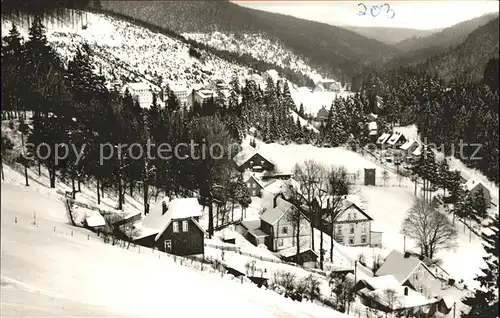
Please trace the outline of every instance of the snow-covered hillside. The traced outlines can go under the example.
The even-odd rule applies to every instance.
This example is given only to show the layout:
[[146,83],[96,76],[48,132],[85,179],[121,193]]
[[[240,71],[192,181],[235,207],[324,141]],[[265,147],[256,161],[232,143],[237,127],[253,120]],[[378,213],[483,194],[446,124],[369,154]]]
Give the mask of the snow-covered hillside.
[[296,55],[283,44],[276,41],[272,41],[259,34],[242,34],[240,35],[215,32],[213,33],[184,33],[183,36],[218,49],[250,55],[256,59],[277,65],[281,67],[285,67],[302,74],[309,76],[315,83],[323,78],[318,72],[308,65],[306,60]]
[[[50,21],[44,21],[47,27],[47,37],[49,42],[63,58],[66,62],[74,55],[78,46],[87,41],[96,54],[96,67],[98,71],[103,73],[110,82],[120,82],[125,78],[129,80],[153,80],[160,77],[165,81],[182,82],[189,87],[195,84],[205,83],[213,76],[229,79],[234,73],[242,77],[247,74],[247,69],[241,66],[230,63],[203,51],[200,60],[189,55],[189,46],[181,41],[124,21],[115,19],[102,14],[87,13],[84,29],[78,22],[76,26],[72,24],[50,23]],[[11,21],[2,18],[2,34],[7,34],[11,28]],[[18,26],[22,36],[27,37],[27,23]]]
[[[189,316],[220,317],[234,317],[235,313],[242,317],[348,317],[335,311],[309,303],[294,302],[271,291],[262,290],[252,284],[246,284],[181,265],[172,259],[146,249],[124,249],[104,243],[92,234],[69,226],[63,202],[53,197],[14,185],[2,184],[2,258],[2,316],[81,316],[164,317],[182,313]],[[26,206],[35,207],[37,225],[32,225],[33,209]]]

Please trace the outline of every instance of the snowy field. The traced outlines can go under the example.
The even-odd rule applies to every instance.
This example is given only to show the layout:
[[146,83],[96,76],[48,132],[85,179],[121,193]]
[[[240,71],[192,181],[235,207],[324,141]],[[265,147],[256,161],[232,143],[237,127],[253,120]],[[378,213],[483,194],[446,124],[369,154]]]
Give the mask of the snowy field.
[[[188,316],[197,315],[207,317],[292,317],[346,317],[342,314],[310,303],[294,302],[270,291],[262,290],[252,284],[242,284],[236,281],[222,278],[218,275],[201,272],[175,263],[169,258],[147,253],[123,249],[102,243],[100,239],[82,229],[77,229],[68,225],[63,202],[46,194],[3,183],[2,188],[2,243],[2,278],[2,316],[78,316],[167,317],[181,312]],[[33,207],[36,207],[38,227],[31,224]]]

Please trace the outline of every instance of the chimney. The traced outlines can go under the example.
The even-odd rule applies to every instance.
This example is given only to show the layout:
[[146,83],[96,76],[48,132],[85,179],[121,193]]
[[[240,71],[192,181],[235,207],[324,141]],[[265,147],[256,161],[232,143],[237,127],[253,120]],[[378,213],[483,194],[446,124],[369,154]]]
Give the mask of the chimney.
[[405,287],[404,290],[404,296],[408,296],[408,287]]
[[278,193],[277,196],[276,194],[273,200],[273,208],[276,208],[277,204],[277,199],[279,195]]

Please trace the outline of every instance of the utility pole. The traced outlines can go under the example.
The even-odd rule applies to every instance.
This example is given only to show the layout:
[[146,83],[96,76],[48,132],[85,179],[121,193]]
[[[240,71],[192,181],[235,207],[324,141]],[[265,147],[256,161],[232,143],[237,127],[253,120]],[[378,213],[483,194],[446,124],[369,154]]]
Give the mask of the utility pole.
[[354,286],[356,285],[357,279],[357,260],[355,260],[354,263]]
[[404,237],[404,241],[403,244],[404,242],[403,250],[404,254],[406,251],[406,237],[404,234],[403,239]]
[[453,307],[453,318],[457,317],[455,316],[456,308],[456,302],[454,302]]

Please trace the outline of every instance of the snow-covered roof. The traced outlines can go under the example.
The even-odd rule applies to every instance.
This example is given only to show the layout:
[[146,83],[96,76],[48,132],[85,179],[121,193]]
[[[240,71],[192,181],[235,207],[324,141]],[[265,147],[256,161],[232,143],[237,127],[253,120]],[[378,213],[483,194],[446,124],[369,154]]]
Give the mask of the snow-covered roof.
[[191,218],[194,223],[203,231],[204,231],[197,221],[193,217],[202,217],[202,209],[199,203],[197,198],[177,198],[167,203],[167,211],[162,215],[161,219],[164,223],[155,238],[157,241],[159,238],[168,227],[173,220],[180,219],[186,219]]
[[254,175],[251,176],[247,179],[244,181],[247,182],[251,179],[252,179],[258,184],[261,189],[265,188],[264,187],[263,183]]
[[476,179],[469,179],[465,184],[464,186],[466,190],[471,191],[479,185],[482,184],[484,189],[485,187],[485,191],[489,191],[482,183],[482,182]]
[[[278,253],[282,256],[286,258],[288,258],[296,255],[297,253],[297,248],[296,246],[292,246],[292,247],[287,248],[280,251]],[[317,257],[318,255],[312,248],[307,245],[301,245],[299,249],[299,254],[302,253],[309,251],[310,251],[316,255]]]
[[265,237],[269,236],[268,234],[264,232],[259,228],[255,229],[248,230],[248,233],[257,238],[261,237]]
[[394,132],[387,142],[388,144],[393,145],[399,141],[403,136],[403,134],[399,132]]
[[388,133],[384,133],[378,138],[376,143],[379,144],[384,144],[391,136],[392,135]]
[[241,225],[242,226],[248,230],[252,230],[257,229],[259,228],[261,224],[260,220],[245,220],[240,223]]
[[413,156],[420,156],[422,153],[423,149],[423,145],[419,144],[419,145],[412,153]]
[[265,211],[261,216],[261,220],[271,225],[273,225],[291,209],[296,207],[292,204],[280,197],[279,197],[277,198],[276,199],[276,207],[272,207],[272,206]]
[[135,91],[144,90],[150,90],[152,89],[151,85],[145,82],[139,82],[135,83],[127,83],[125,86],[126,89],[127,87],[131,90]]
[[370,277],[364,279],[364,282],[368,285],[374,290],[379,289],[398,289],[401,285],[401,283],[392,275],[382,275],[384,276]]
[[418,144],[418,141],[414,139],[410,138],[412,139],[407,140],[403,145],[401,145],[400,149],[404,150],[408,150],[410,147],[416,143]]
[[[407,308],[418,307],[433,304],[435,300],[428,299],[421,294],[407,287],[401,286],[395,289],[393,288],[388,288],[395,291],[396,300],[392,300],[392,305],[394,309],[401,308]],[[388,307],[389,301],[385,298],[387,298],[386,293],[387,287],[386,289],[378,289],[370,291],[365,292],[366,295],[380,303]],[[406,297],[404,294],[404,289],[407,288],[408,295]]]
[[106,223],[104,218],[98,211],[92,210],[87,210],[88,212],[86,216],[85,221],[89,227],[94,227],[105,226]]
[[257,153],[257,150],[255,148],[248,146],[249,147],[244,147],[240,152],[233,157],[233,161],[237,164],[238,167],[244,164],[245,163],[253,156]]
[[371,130],[377,130],[378,126],[377,128],[377,123],[374,121],[370,122],[368,124],[368,129]]
[[407,257],[403,254],[396,250],[393,250],[387,257],[382,265],[375,274],[377,276],[392,275],[402,284],[406,281],[416,268],[420,265],[424,266],[429,272],[433,276],[434,276],[430,269],[428,269],[426,265],[417,258],[410,255]]
[[202,89],[204,90],[200,90],[196,91],[197,94],[204,99],[209,98],[214,96],[214,91],[210,90]]

